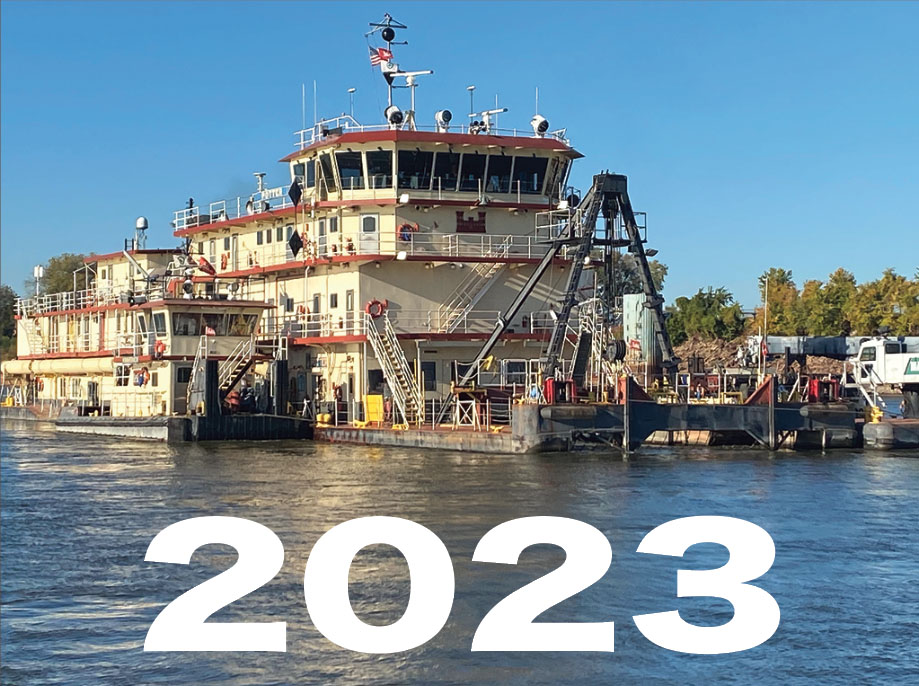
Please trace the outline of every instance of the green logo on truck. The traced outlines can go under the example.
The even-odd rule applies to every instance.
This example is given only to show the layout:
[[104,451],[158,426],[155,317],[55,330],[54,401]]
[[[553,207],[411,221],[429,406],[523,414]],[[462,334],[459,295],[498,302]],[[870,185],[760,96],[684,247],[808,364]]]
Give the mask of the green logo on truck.
[[911,357],[906,366],[905,375],[919,375],[919,357]]

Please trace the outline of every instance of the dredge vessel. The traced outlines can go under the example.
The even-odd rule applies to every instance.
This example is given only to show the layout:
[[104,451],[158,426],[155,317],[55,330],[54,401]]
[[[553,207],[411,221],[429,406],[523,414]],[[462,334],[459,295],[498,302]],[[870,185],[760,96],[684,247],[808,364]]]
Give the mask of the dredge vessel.
[[[350,114],[322,120],[296,133],[295,149],[281,159],[290,176],[274,186],[259,172],[251,195],[199,204],[191,198],[172,218],[173,235],[183,243],[176,249],[148,250],[144,217],[121,251],[88,257],[72,291],[21,299],[17,305],[18,359],[3,365],[7,402],[55,420],[59,429],[173,440],[312,436],[324,440],[510,452],[567,449],[581,445],[613,445],[632,450],[654,432],[721,431],[775,448],[793,438],[822,445],[849,444],[856,439],[855,411],[779,404],[774,378],[743,402],[724,384],[715,403],[691,404],[689,383],[681,382],[649,264],[644,214],[632,210],[625,175],[598,173],[584,196],[569,185],[570,165],[582,155],[537,111],[523,130],[498,128],[505,107],[470,112],[467,123],[457,124],[447,108],[422,116],[416,110],[416,89],[431,70],[404,71],[393,57],[394,38],[407,28],[388,15],[367,33],[370,61],[379,67],[388,96],[383,124],[363,126]],[[611,286],[621,250],[632,256],[643,290],[632,297],[642,333],[623,339],[623,302]],[[393,96],[405,90],[410,104],[403,111]],[[654,399],[636,381],[659,390]]]

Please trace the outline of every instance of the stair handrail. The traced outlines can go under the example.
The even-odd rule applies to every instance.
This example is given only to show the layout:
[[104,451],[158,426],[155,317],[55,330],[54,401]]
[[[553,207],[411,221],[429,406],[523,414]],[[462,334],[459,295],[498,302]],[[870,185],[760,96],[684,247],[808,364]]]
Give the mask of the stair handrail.
[[221,363],[218,369],[218,386],[220,386],[229,379],[241,362],[251,359],[255,343],[255,337],[253,333],[249,338],[239,342],[227,357],[225,361]]
[[192,409],[191,402],[199,372],[199,368],[203,361],[207,359],[208,351],[208,346],[207,335],[200,335],[196,353],[192,366],[189,381],[186,392],[186,412],[190,413]]
[[[438,322],[441,332],[449,333],[461,319],[464,314],[477,302],[477,298],[468,298],[469,302],[462,304],[470,294],[474,295],[476,291],[475,286],[487,279],[491,279],[494,275],[504,265],[497,262],[480,262],[475,265],[446,300],[438,309]],[[507,235],[501,243],[489,249],[483,256],[496,258],[504,258],[508,255],[513,242],[514,235]]]
[[387,336],[390,340],[391,347],[398,356],[398,361],[402,368],[403,375],[408,386],[409,396],[415,406],[415,420],[418,422],[423,422],[423,399],[414,374],[403,352],[394,328],[388,315],[384,315],[384,328]]
[[399,383],[397,374],[390,357],[387,353],[383,340],[383,336],[377,327],[376,322],[369,314],[365,313],[365,327],[367,331],[367,336],[376,357],[381,365],[385,379],[389,385],[395,405],[406,422],[408,421],[407,399],[403,389]]

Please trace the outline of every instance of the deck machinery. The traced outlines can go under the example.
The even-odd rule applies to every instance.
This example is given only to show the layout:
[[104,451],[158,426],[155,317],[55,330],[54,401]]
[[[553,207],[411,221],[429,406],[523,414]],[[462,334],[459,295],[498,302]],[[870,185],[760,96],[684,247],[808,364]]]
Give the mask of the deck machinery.
[[[574,362],[569,378],[559,378],[560,362],[565,341],[569,334],[569,322],[573,308],[578,304],[578,291],[584,267],[592,262],[592,256],[598,248],[602,251],[602,264],[607,285],[612,283],[613,255],[615,250],[626,248],[635,257],[647,307],[652,311],[656,341],[662,353],[662,365],[665,376],[674,375],[680,361],[675,354],[665,323],[663,301],[653,281],[643,238],[628,196],[626,175],[604,172],[594,176],[592,186],[581,202],[573,195],[566,202],[568,212],[546,254],[521,290],[498,319],[494,329],[456,384],[456,391],[462,392],[473,378],[480,363],[488,357],[494,346],[554,260],[565,246],[571,246],[574,250],[566,287],[541,368],[543,383],[543,399],[550,404],[575,398],[577,387],[583,384],[586,355],[581,352],[591,349],[592,337],[602,332],[579,329]],[[611,288],[605,288],[602,309],[607,325],[611,322],[614,295]],[[625,232],[618,234],[611,229],[618,215]],[[620,352],[610,351],[610,359],[620,359],[625,346],[616,346]],[[606,222],[603,232],[596,231],[601,214]]]

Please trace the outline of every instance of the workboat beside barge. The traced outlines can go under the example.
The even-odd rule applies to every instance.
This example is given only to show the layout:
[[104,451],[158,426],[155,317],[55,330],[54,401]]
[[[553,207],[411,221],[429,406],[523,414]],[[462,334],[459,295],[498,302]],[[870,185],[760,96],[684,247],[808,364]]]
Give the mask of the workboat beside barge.
[[[837,394],[832,404],[809,390],[784,403],[776,376],[767,375],[765,352],[756,368],[718,379],[713,401],[693,402],[694,373],[681,374],[664,323],[663,302],[650,276],[645,215],[632,209],[626,176],[601,172],[584,195],[568,184],[572,162],[583,156],[537,111],[527,132],[497,128],[504,107],[470,112],[468,125],[456,125],[449,110],[437,110],[431,128],[416,121],[415,90],[430,70],[404,71],[392,60],[393,37],[406,28],[388,15],[367,34],[387,45],[369,49],[387,84],[388,102],[382,125],[363,126],[350,114],[324,120],[296,133],[297,149],[283,158],[290,180],[272,187],[258,171],[252,195],[198,205],[191,198],[171,221],[179,249],[147,250],[147,220],[141,217],[122,251],[88,257],[71,291],[20,299],[17,305],[18,359],[4,363],[4,418],[27,413],[53,421],[60,431],[173,441],[294,438],[500,453],[537,452],[611,446],[630,452],[646,441],[756,443],[767,447],[852,446],[861,442],[861,410]],[[644,292],[621,297],[608,289],[618,253],[624,249],[636,260]],[[393,103],[394,88],[408,89],[412,106],[404,111]],[[739,375],[750,391],[736,392]]]

